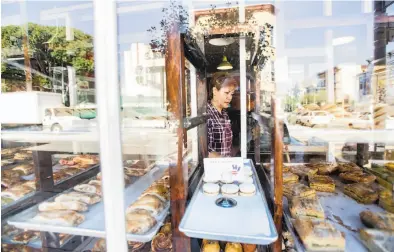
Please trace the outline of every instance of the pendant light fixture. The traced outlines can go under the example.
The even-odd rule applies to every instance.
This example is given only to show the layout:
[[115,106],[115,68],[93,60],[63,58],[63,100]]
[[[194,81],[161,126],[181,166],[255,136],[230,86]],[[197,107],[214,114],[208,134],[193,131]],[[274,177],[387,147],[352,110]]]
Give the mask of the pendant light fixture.
[[228,70],[233,69],[233,67],[228,61],[226,56],[223,56],[223,60],[222,61],[217,67],[218,70]]

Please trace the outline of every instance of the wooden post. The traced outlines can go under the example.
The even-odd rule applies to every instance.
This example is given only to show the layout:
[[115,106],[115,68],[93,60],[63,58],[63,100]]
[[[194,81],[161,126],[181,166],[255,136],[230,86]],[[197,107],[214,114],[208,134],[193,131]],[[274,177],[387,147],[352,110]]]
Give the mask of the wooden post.
[[185,211],[187,195],[188,177],[187,172],[187,166],[183,166],[183,143],[184,139],[183,116],[184,86],[184,79],[185,67],[183,49],[183,43],[180,35],[178,23],[174,22],[170,30],[167,34],[167,48],[165,58],[166,79],[167,101],[169,105],[168,109],[170,113],[170,120],[176,121],[178,126],[177,129],[178,156],[176,163],[171,163],[170,168],[171,218],[173,238],[173,248],[175,252],[185,252],[190,251],[190,239],[179,231],[179,225]]
[[271,102],[272,112],[272,116],[274,121],[273,134],[272,140],[274,148],[273,147],[274,165],[274,221],[277,231],[278,235],[278,239],[273,245],[273,251],[278,252],[282,251],[282,227],[283,205],[283,179],[282,175],[283,155],[283,138],[282,134],[283,130],[283,123],[277,116],[277,108],[276,99],[272,96]]

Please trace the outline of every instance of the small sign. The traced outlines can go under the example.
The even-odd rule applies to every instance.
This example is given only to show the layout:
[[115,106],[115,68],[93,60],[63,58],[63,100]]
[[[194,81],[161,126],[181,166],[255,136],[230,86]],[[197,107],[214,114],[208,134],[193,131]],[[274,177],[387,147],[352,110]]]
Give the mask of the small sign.
[[242,181],[244,178],[244,165],[243,158],[234,157],[234,158],[204,158],[204,163],[205,177],[214,180],[220,180],[224,177],[228,177],[231,176],[232,180],[237,181]]

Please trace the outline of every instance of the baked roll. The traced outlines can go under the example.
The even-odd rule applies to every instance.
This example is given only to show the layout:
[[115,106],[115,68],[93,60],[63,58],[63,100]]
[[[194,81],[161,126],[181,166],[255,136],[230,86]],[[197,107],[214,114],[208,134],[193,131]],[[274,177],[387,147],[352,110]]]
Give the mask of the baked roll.
[[371,174],[368,174],[361,171],[354,171],[352,172],[348,172],[342,173],[338,176],[345,182],[356,183],[371,183],[375,181],[377,177]]
[[32,153],[30,152],[19,152],[14,155],[14,160],[18,160],[22,161],[27,160],[31,160],[32,158]]
[[75,186],[74,185],[74,190],[78,192],[89,193],[94,194],[101,195],[101,185],[93,184],[80,184]]
[[44,202],[40,204],[39,205],[38,207],[39,211],[47,211],[66,210],[71,210],[81,212],[86,211],[88,210],[88,206],[84,203],[79,201],[64,201],[62,202]]
[[243,250],[243,252],[255,252],[257,247],[255,244],[242,244]]
[[128,213],[138,209],[142,209],[150,212],[153,216],[157,216],[164,208],[164,206],[163,201],[158,198],[158,197],[151,195],[144,195],[128,207],[126,211]]
[[299,235],[307,251],[345,251],[345,239],[342,233],[336,229],[332,224],[323,220],[307,218],[297,218],[294,224],[295,228]]
[[359,214],[361,220],[364,224],[366,226],[370,228],[381,229],[390,231],[394,231],[394,214],[383,212],[379,212],[363,211]]
[[24,176],[34,173],[34,166],[30,164],[23,164],[21,165],[17,166],[11,170],[14,171],[18,173],[22,176]]
[[210,240],[203,240],[202,252],[220,252],[220,246],[218,241]]
[[129,168],[130,167],[125,167],[124,170],[125,174],[129,176],[133,176],[138,177],[145,175],[147,172],[147,171],[139,169]]
[[172,235],[166,235],[162,233],[158,233],[153,239],[151,243],[151,246],[152,252],[171,252],[173,251],[172,246]]
[[379,196],[377,192],[370,186],[366,184],[362,183],[354,183],[356,184],[352,184],[346,185],[344,187],[344,193],[348,196],[354,199],[358,202],[364,204],[371,204],[375,202],[378,198]]
[[85,220],[85,216],[82,214],[77,213],[76,211],[66,210],[55,210],[57,211],[40,212],[32,219],[35,223],[36,222],[43,224],[55,225],[64,226],[76,226],[83,222]]
[[323,175],[316,175],[309,177],[309,187],[317,191],[328,192],[335,192],[335,185],[334,181],[331,177]]
[[138,252],[149,251],[147,247],[148,247],[148,243],[138,242],[136,242],[128,241],[128,252]]
[[55,202],[62,202],[75,201],[79,201],[85,203],[89,205],[95,204],[101,201],[101,197],[95,194],[90,194],[78,192],[68,192],[70,193],[65,193],[60,195],[55,198]]
[[76,168],[68,167],[64,169],[62,169],[62,173],[63,172],[68,175],[71,176],[72,176],[81,172],[81,170]]
[[293,218],[302,217],[311,217],[324,219],[325,217],[324,211],[318,199],[314,198],[316,199],[295,199],[291,201],[290,213]]
[[235,243],[229,242],[226,244],[225,251],[226,252],[241,252],[243,251],[242,246],[240,243]]
[[126,229],[128,233],[137,234],[144,234],[150,230],[151,228],[157,224],[157,222],[155,218],[151,216],[150,212],[145,210],[137,209],[137,210],[130,212],[126,213],[126,218],[127,222]]
[[73,161],[76,163],[92,165],[97,164],[99,161],[98,157],[95,155],[79,155],[75,157],[74,156]]
[[28,186],[22,185],[18,185],[20,186],[15,186],[6,190],[2,192],[1,191],[1,196],[4,197],[10,198],[14,200],[17,200],[34,191],[34,189]]

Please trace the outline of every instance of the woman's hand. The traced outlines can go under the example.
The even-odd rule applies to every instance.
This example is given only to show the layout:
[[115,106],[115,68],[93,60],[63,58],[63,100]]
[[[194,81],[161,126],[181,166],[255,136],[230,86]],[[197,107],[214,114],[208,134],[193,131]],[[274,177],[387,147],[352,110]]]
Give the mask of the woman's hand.
[[217,152],[209,152],[208,158],[219,158],[222,156]]

